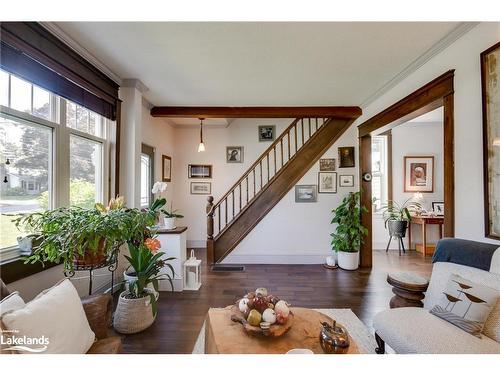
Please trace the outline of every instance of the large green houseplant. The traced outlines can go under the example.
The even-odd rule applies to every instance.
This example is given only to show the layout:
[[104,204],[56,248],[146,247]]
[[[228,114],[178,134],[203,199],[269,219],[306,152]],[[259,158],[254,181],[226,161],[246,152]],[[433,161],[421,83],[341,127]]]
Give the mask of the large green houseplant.
[[367,212],[367,209],[360,204],[360,192],[351,192],[345,197],[337,208],[332,210],[333,216],[330,224],[336,224],[335,232],[331,234],[331,243],[332,249],[338,253],[338,259],[339,267],[349,270],[353,270],[358,268],[359,258],[359,250],[364,238],[368,234],[368,230],[361,224],[361,216],[362,212]]

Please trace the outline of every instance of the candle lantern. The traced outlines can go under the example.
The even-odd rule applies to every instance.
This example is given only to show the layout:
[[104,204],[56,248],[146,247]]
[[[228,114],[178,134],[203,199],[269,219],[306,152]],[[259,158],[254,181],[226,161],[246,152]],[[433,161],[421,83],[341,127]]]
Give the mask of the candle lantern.
[[196,258],[192,249],[191,251],[191,255],[189,259],[184,262],[184,290],[199,290],[201,286],[201,260]]

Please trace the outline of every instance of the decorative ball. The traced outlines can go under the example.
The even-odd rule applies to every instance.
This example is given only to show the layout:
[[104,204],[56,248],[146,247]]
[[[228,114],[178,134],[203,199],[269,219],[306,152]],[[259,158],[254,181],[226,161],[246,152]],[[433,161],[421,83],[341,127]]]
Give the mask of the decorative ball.
[[260,287],[261,288],[257,288],[255,292],[256,295],[260,295],[259,294],[263,296],[264,297],[266,297],[268,294],[268,290],[266,288]]
[[249,309],[248,304],[249,300],[246,298],[242,298],[239,302],[238,306],[239,310],[243,313],[246,313],[248,310]]
[[262,319],[263,321],[268,323],[273,324],[276,322],[276,314],[274,310],[270,308],[269,308],[265,310],[262,315]]
[[284,317],[287,318],[290,312],[290,310],[287,302],[283,300],[281,300],[277,302],[275,306],[275,310],[276,314],[280,314]]

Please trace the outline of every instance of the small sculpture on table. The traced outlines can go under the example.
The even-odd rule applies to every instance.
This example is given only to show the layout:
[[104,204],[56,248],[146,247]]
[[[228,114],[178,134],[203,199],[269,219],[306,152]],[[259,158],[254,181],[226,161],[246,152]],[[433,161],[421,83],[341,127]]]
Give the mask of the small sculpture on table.
[[347,330],[343,326],[339,324],[334,320],[332,326],[326,322],[321,323],[323,327],[320,333],[319,340],[322,348],[325,353],[330,354],[342,354],[347,353],[350,343],[349,336]]

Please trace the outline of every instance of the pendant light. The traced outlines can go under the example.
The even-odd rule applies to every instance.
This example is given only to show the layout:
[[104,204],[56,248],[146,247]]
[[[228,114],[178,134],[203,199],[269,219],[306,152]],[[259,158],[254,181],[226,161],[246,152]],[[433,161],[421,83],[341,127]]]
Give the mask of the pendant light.
[[200,142],[198,148],[198,152],[204,152],[205,150],[205,146],[203,142],[203,122],[204,118],[199,118],[200,122]]

